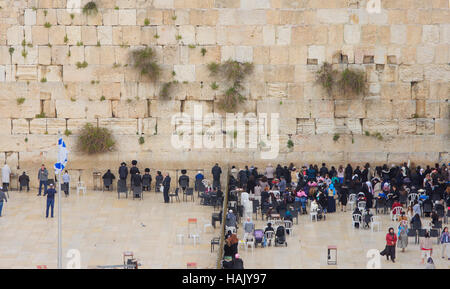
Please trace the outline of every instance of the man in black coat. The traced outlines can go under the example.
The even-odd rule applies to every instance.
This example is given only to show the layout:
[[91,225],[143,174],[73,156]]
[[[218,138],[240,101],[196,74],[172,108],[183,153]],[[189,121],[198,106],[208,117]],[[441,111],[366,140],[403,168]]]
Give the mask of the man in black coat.
[[180,176],[178,181],[179,185],[183,191],[187,191],[186,190],[189,186],[189,176],[186,175],[187,171],[184,169],[182,170],[181,171],[182,175]]
[[164,188],[163,191],[164,201],[165,203],[169,203],[169,194],[171,179],[168,172],[167,174],[166,172],[165,177],[162,183],[162,184]]
[[118,172],[120,180],[123,180],[125,184],[126,182],[126,181],[128,174],[128,169],[125,162],[122,162],[120,167],[119,168]]
[[220,189],[221,187],[220,180],[220,176],[222,172],[221,168],[219,166],[217,162],[214,167],[213,167],[211,172],[213,176],[213,187],[216,188]]
[[27,187],[27,193],[29,190],[29,182],[30,180],[28,174],[27,176],[25,172],[23,172],[23,174],[19,177],[20,191],[22,191],[22,187]]
[[325,177],[326,174],[328,174],[328,168],[327,168],[325,163],[322,163],[322,166],[319,171],[320,175],[320,176]]
[[56,191],[53,184],[51,184],[50,183],[49,188],[45,193],[44,191],[44,196],[47,195],[46,215],[46,218],[48,218],[49,213],[49,209],[51,206],[51,218],[53,218],[54,206],[54,202]]
[[137,162],[138,161],[134,160],[132,162],[132,167],[131,167],[129,172],[130,172],[131,185],[133,185],[133,176],[141,172],[139,170],[137,167]]

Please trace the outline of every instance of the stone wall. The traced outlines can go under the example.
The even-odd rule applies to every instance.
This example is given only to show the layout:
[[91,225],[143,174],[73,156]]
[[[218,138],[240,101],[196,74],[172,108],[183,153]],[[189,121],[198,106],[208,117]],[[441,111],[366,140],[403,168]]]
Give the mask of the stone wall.
[[[236,164],[252,162],[261,165],[268,162],[260,159],[258,149],[195,149],[175,150],[171,144],[171,116],[178,112],[193,113],[194,104],[202,104],[204,112],[223,113],[217,105],[224,85],[209,74],[206,64],[230,59],[252,62],[256,68],[245,84],[246,103],[239,107],[238,112],[280,112],[280,152],[277,159],[270,162],[292,162],[299,164],[310,162],[345,163],[390,163],[408,160],[419,163],[449,162],[450,29],[449,0],[382,0],[381,13],[367,13],[365,0],[96,0],[99,13],[91,16],[67,11],[67,0],[0,0],[0,161],[6,161],[14,172],[27,170],[35,180],[37,168],[44,162],[50,168],[56,159],[56,134],[69,129],[73,134],[65,139],[70,149],[70,171],[90,184],[92,170],[115,169],[120,162],[138,159],[143,167],[166,169],[183,168],[205,168],[209,172],[213,162]],[[325,60],[340,68],[347,66],[365,70],[368,83],[368,92],[364,97],[330,96],[315,82],[315,72]],[[90,156],[79,153],[75,146],[78,130],[88,122],[111,128],[117,141],[117,149],[112,153]],[[146,45],[156,48],[158,61],[164,67],[161,82],[153,83],[140,76],[130,63],[129,51]],[[164,81],[179,80],[171,100],[161,100],[158,93]],[[349,64],[343,64],[334,56],[340,52]],[[366,135],[366,131],[381,134],[382,140]],[[219,90],[210,89],[213,81],[219,82]],[[87,68],[77,68],[76,63],[88,62]],[[293,149],[286,146],[289,137],[294,143]],[[139,145],[138,138],[142,135],[146,143]],[[35,117],[44,112],[45,118]],[[81,0],[82,6],[89,1]],[[340,139],[333,140],[336,133]]]

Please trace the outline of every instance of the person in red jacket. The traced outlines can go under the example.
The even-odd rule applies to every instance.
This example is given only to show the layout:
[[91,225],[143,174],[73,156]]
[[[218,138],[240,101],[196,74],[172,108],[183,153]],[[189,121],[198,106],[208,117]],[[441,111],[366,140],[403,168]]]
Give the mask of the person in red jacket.
[[386,248],[379,254],[383,256],[386,255],[387,260],[389,260],[389,256],[390,256],[393,263],[395,263],[395,250],[397,239],[397,237],[395,233],[393,228],[392,227],[388,229],[390,230],[386,236]]

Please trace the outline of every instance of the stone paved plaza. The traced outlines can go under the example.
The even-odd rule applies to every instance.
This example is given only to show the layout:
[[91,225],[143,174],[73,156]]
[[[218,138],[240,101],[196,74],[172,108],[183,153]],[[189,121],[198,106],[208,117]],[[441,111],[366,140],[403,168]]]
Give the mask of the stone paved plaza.
[[[72,193],[69,198],[63,198],[63,256],[70,249],[78,249],[81,254],[81,268],[93,268],[106,265],[121,265],[123,251],[133,251],[144,268],[186,268],[186,262],[196,262],[198,268],[215,268],[217,259],[217,246],[214,253],[210,253],[210,239],[219,235],[219,227],[213,232],[208,228],[206,233],[201,232],[200,245],[193,246],[192,241],[185,238],[183,245],[177,244],[176,233],[187,233],[187,218],[194,217],[199,220],[199,228],[203,230],[203,224],[210,222],[212,207],[199,206],[199,201],[164,204],[161,193],[145,192],[143,201],[122,198],[118,201],[116,193],[88,191],[86,195]],[[382,215],[381,232],[352,229],[350,211],[345,213],[335,213],[329,214],[326,221],[311,222],[308,215],[300,216],[298,225],[294,225],[294,234],[287,237],[288,247],[255,248],[254,252],[239,249],[245,268],[366,268],[366,252],[370,249],[384,249],[384,237],[388,226],[395,226],[395,222],[390,222],[388,215]],[[0,220],[0,246],[5,249],[0,251],[0,268],[35,268],[39,265],[46,265],[50,268],[56,268],[57,240],[57,231],[56,206],[54,219],[45,219],[45,198],[36,196],[34,191],[27,193],[10,192],[11,199],[5,204],[3,214]],[[396,265],[381,259],[381,268],[422,268],[418,246],[411,239],[405,254],[398,251]],[[338,266],[326,265],[326,249],[328,245],[338,245]],[[435,268],[450,269],[450,261],[440,259],[440,249],[433,238]],[[258,215],[255,228],[263,228],[265,224]],[[67,261],[64,257],[63,262],[64,268]],[[242,238],[241,227],[238,235]]]

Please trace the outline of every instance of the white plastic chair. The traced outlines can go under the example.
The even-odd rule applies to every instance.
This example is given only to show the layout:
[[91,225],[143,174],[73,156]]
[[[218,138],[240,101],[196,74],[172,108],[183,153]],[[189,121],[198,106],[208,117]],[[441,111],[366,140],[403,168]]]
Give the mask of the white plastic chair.
[[285,220],[284,223],[285,230],[288,231],[289,235],[292,236],[293,230],[293,223],[289,220]]
[[364,211],[366,206],[366,202],[365,201],[361,201],[357,203],[359,204],[357,205],[359,210],[362,212]]
[[313,216],[315,219],[317,223],[318,220],[318,216],[317,218],[318,212],[317,210],[311,210],[310,212],[311,222],[313,221]]
[[87,194],[86,193],[86,187],[83,181],[79,181],[77,184],[76,191],[78,196],[79,194],[80,193],[78,192],[83,191],[83,195]]
[[225,232],[231,231],[233,234],[236,234],[237,230],[236,231],[236,227],[232,226],[228,227],[230,226],[226,226],[225,228]]
[[380,229],[381,222],[380,221],[380,217],[378,216],[372,216],[371,219],[371,229],[373,233],[374,229],[374,226],[377,225],[377,231],[381,230]]
[[245,240],[244,238],[245,248],[246,252],[249,246],[250,246],[252,250],[252,254],[255,247],[255,239],[253,235],[249,234],[248,234],[246,238]]
[[403,211],[402,207],[395,207],[394,210],[391,211],[391,220],[397,220],[400,215],[401,217],[401,212]]
[[408,206],[412,206],[412,205],[416,199],[418,202],[419,198],[419,195],[415,193],[410,193],[412,194],[409,194],[407,198],[408,202]]
[[199,244],[200,240],[200,234],[197,232],[193,233],[189,236],[191,237],[193,241],[193,242],[194,247],[197,243],[198,242]]
[[267,241],[267,246],[271,246],[273,244],[274,238],[274,232],[272,231],[269,231],[265,232],[265,237]]
[[355,227],[355,225],[358,224],[360,228],[361,227],[362,217],[362,215],[358,214],[353,214],[352,217],[352,225],[354,229]]
[[353,211],[354,206],[356,203],[357,198],[356,194],[350,194],[348,199],[348,203],[351,207],[351,211]]

